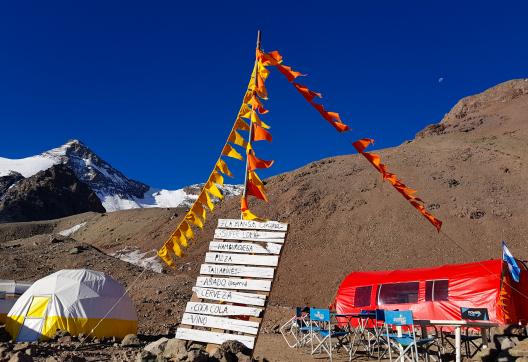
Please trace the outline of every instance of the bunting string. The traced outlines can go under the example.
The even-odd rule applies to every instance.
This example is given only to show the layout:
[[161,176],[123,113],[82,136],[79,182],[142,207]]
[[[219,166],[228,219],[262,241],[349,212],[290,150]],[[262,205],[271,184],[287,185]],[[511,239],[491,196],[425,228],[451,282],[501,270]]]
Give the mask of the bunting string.
[[[343,122],[339,114],[335,112],[327,111],[322,104],[314,102],[315,98],[322,98],[322,94],[311,90],[306,86],[296,82],[296,78],[305,75],[283,64],[283,58],[278,51],[274,51],[267,53],[257,49],[257,59],[264,65],[270,65],[275,67],[294,87],[305,99],[309,103],[319,112],[323,119],[330,123],[338,132],[343,133],[349,131],[350,127]],[[365,138],[351,143],[357,152],[364,156],[374,168],[380,172],[384,180],[386,180],[421,214],[440,232],[442,222],[427,211],[422,200],[416,196],[416,190],[410,188],[400,181],[396,175],[388,171],[386,165],[383,164],[379,155],[365,151],[366,147],[373,143],[372,139]]]
[[[182,257],[184,248],[188,247],[190,241],[194,239],[194,228],[202,229],[206,221],[208,212],[213,212],[215,207],[214,200],[222,200],[224,196],[220,188],[224,183],[224,176],[234,177],[223,157],[244,161],[244,156],[234,146],[244,147],[247,163],[247,185],[241,205],[241,214],[244,219],[253,220],[263,220],[250,211],[247,204],[247,196],[251,196],[268,201],[264,185],[256,173],[256,169],[263,169],[271,167],[273,161],[264,160],[257,157],[251,145],[252,141],[271,141],[272,137],[268,125],[261,120],[258,114],[264,114],[268,112],[264,107],[262,101],[268,98],[265,82],[269,75],[269,70],[256,59],[254,67],[243,100],[232,128],[219,156],[208,178],[194,202],[178,226],[158,251],[158,255],[169,267],[175,267],[173,256]],[[251,135],[247,141],[238,131],[248,131]]]

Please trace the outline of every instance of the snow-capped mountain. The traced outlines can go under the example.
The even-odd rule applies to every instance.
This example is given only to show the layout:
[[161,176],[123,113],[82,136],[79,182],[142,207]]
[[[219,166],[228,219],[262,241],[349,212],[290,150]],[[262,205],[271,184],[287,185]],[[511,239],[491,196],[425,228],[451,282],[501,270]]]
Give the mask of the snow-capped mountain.
[[[16,171],[26,178],[33,176],[38,172],[47,169],[56,164],[64,164],[71,168],[79,180],[87,184],[97,195],[108,212],[112,211],[135,208],[150,207],[167,207],[190,206],[196,199],[202,185],[192,185],[182,189],[170,190],[153,188],[143,183],[130,179],[107,163],[81,142],[77,140],[70,140],[66,144],[38,155],[20,159],[9,159],[0,157],[0,177],[9,175]],[[222,189],[226,196],[238,195],[241,191],[241,185],[225,185]]]

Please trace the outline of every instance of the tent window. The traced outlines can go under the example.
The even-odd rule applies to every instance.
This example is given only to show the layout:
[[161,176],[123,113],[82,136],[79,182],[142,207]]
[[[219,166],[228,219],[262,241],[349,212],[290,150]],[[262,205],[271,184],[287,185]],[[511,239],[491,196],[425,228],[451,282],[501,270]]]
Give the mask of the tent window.
[[392,304],[396,304],[417,303],[418,301],[419,282],[407,282],[405,283],[400,283],[384,284],[380,285],[378,292],[378,305]]
[[425,298],[426,301],[448,301],[448,280],[429,280],[431,281],[426,281],[426,285]]
[[361,307],[370,306],[370,300],[372,288],[372,286],[363,286],[365,287],[360,287],[356,288],[354,298],[354,307]]

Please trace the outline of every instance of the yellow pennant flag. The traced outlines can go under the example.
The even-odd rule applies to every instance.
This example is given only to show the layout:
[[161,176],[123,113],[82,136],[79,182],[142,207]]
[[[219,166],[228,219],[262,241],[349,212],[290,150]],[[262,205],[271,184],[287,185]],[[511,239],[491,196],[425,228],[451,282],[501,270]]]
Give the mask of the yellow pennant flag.
[[223,199],[224,196],[223,195],[216,185],[213,182],[209,181],[208,181],[205,186],[205,190],[209,191],[212,195],[220,199]]
[[242,211],[242,216],[244,220],[252,220],[256,221],[265,222],[269,220],[265,219],[259,217],[254,214],[249,210],[244,210],[246,211]]
[[204,223],[206,220],[206,210],[199,202],[195,202],[195,203],[191,209],[193,213],[201,218]]
[[247,141],[235,130],[233,130],[229,136],[228,141],[234,144],[244,147],[246,147],[247,143]]
[[216,169],[220,171],[224,174],[230,177],[234,177],[230,170],[229,169],[226,162],[224,160],[220,159],[217,161],[216,168]]
[[223,150],[222,149],[222,154],[226,156],[240,160],[243,160],[243,156],[234,149],[231,145],[226,143]]
[[256,173],[257,172],[251,171],[248,174],[248,179],[254,184],[259,187],[264,187],[264,185],[262,181]]
[[[234,128],[239,130],[248,131],[249,131],[250,128],[248,124],[241,118],[237,118]],[[248,116],[249,118],[249,115]]]
[[180,229],[179,230],[178,228],[172,237],[172,241],[176,243],[176,242],[185,247],[189,247],[188,246],[187,240],[185,236],[181,231]]
[[266,124],[260,119],[255,111],[252,111],[251,114],[251,122],[256,124],[262,127],[263,128],[268,129],[271,127]]
[[167,247],[170,247],[176,256],[181,257],[182,257],[183,254],[181,249],[178,243],[174,242],[171,238],[167,244]]
[[174,267],[175,265],[170,255],[169,256],[169,251],[166,245],[163,245],[163,247],[159,249],[157,253],[160,258],[168,265],[171,267]]
[[203,228],[203,223],[201,219],[194,213],[192,209],[186,214],[185,218],[188,222],[197,226],[200,228]]
[[182,233],[183,237],[184,235],[186,239],[190,240],[194,238],[194,234],[192,229],[186,221],[185,220],[180,224],[179,229]]
[[204,190],[200,195],[198,198],[198,199],[202,205],[206,205],[209,209],[211,211],[215,210],[214,209],[214,204],[209,196],[209,194]]
[[211,174],[209,180],[219,185],[223,185],[224,183],[224,179],[222,175],[218,172],[215,169]]
[[[251,115],[251,109],[248,105],[247,103],[243,103],[241,107],[238,115],[240,117],[249,119]],[[248,129],[249,131],[249,128]]]

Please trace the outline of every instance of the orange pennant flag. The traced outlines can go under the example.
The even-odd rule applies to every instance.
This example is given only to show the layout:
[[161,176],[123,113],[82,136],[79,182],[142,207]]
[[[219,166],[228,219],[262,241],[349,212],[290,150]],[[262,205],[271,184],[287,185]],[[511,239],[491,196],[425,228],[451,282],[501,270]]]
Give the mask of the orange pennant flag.
[[251,141],[259,141],[266,140],[270,142],[272,141],[272,135],[265,129],[259,125],[255,123],[253,123],[253,129],[252,134]]
[[248,210],[248,206],[247,197],[243,196],[242,198],[241,196],[241,211],[245,211]]
[[308,102],[312,102],[315,97],[322,98],[322,97],[321,93],[319,93],[312,91],[305,86],[301,84],[294,82],[292,83],[294,86]]
[[361,154],[382,174],[384,179],[390,182],[394,188],[418,210],[437,230],[439,233],[442,225],[442,222],[429,213],[420,202],[424,202],[421,199],[415,196],[416,190],[410,188],[400,181],[395,174],[388,172],[386,166],[381,163],[381,159],[379,155],[367,152],[364,150],[375,141],[373,139],[365,138],[352,143],[353,147]]
[[256,92],[258,96],[264,99],[268,99],[267,89],[266,88],[264,84],[264,80],[261,76],[260,73],[257,77],[257,85]]
[[234,149],[231,145],[226,143],[222,151],[222,154],[228,157],[234,158],[239,160],[243,160],[243,156]]
[[216,169],[220,171],[226,175],[230,177],[234,177],[230,170],[229,169],[226,162],[222,159],[221,158],[217,161],[216,168]]
[[289,82],[291,82],[300,76],[304,76],[305,75],[297,71],[294,71],[291,67],[279,64],[280,65],[276,65],[276,68],[286,77]]
[[265,114],[269,111],[265,109],[259,99],[254,95],[253,95],[249,101],[248,104],[252,106],[252,109],[257,111],[261,114]]
[[248,168],[250,171],[254,171],[256,169],[264,169],[269,168],[273,165],[274,161],[272,160],[268,160],[270,161],[259,159],[259,158],[255,156],[253,152],[248,152],[247,156],[248,158]]
[[264,185],[260,178],[258,176],[254,171],[250,171],[249,173],[248,171],[247,190],[247,194],[250,195],[254,196],[258,198],[267,202],[268,200],[267,195],[266,197]]

